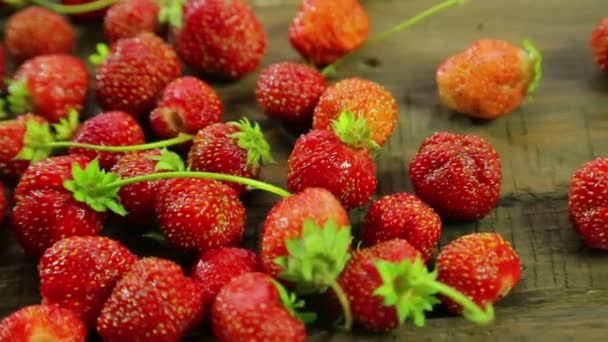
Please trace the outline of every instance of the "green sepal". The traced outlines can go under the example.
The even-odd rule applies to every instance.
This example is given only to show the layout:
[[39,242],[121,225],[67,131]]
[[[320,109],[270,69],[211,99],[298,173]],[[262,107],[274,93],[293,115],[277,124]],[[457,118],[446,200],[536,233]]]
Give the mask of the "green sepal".
[[99,65],[108,57],[110,53],[110,49],[106,44],[102,43],[97,43],[96,46],[96,53],[90,55],[88,59],[91,64],[95,65]]
[[8,98],[9,108],[12,113],[17,114],[24,114],[33,111],[32,104],[31,95],[28,86],[28,82],[27,78],[22,78],[18,80],[12,80],[8,82],[8,90],[9,94]]
[[24,7],[27,3],[25,0],[3,0],[4,3],[11,6],[12,7],[17,9],[20,8]]
[[243,118],[237,122],[230,122],[230,124],[238,127],[239,131],[231,135],[232,138],[238,139],[238,146],[246,150],[247,152],[247,165],[258,167],[263,164],[275,163],[274,159],[272,158],[270,145],[264,136],[260,127],[257,123],[252,124],[247,118]]
[[287,291],[284,286],[275,280],[271,279],[272,282],[276,288],[283,307],[289,311],[293,316],[297,318],[305,324],[310,324],[315,322],[317,318],[317,314],[313,312],[299,311],[305,307],[305,301],[297,298],[296,294],[292,292]]
[[1,98],[0,99],[0,119],[6,119],[8,116],[8,114],[6,106],[6,100]]
[[67,118],[60,119],[59,123],[52,125],[56,133],[54,138],[58,141],[65,141],[70,140],[75,132],[79,126],[79,115],[78,111],[74,109],[69,110]]
[[294,284],[296,292],[302,294],[323,293],[335,282],[350,258],[349,250],[352,240],[350,225],[339,229],[334,220],[328,220],[322,228],[311,220],[307,218],[304,222],[301,236],[284,242],[288,252],[287,256],[278,257],[273,261],[285,270],[278,276]]
[[158,22],[162,24],[167,24],[175,28],[181,28],[183,25],[183,7],[186,1],[184,0],[157,0],[160,6],[160,9],[158,17]]
[[29,119],[26,123],[26,131],[23,138],[23,147],[14,158],[20,160],[27,160],[34,162],[42,160],[48,157],[52,152],[52,147],[47,147],[44,145],[54,142],[54,137],[51,131],[50,126],[47,122],[41,123],[33,119]]
[[155,167],[155,171],[185,171],[185,167],[184,162],[180,156],[177,153],[170,151],[166,148],[162,148],[160,151],[160,155],[153,155],[146,157],[151,160],[158,161]]
[[341,142],[353,148],[360,149],[367,149],[374,153],[380,150],[380,146],[373,140],[371,127],[370,129],[365,118],[362,114],[356,114],[349,110],[344,109],[336,119],[332,121],[332,127],[336,135],[337,135]]
[[523,41],[523,46],[525,50],[529,53],[531,57],[533,62],[533,66],[534,78],[528,87],[527,92],[529,95],[533,93],[539,87],[542,76],[542,64],[543,60],[541,52],[536,47],[529,38]]
[[97,158],[92,161],[83,169],[76,162],[72,166],[72,175],[73,179],[65,181],[63,185],[66,189],[72,192],[74,197],[77,201],[84,202],[95,211],[102,212],[109,210],[121,216],[126,216],[127,212],[121,203],[118,193],[120,188],[111,185],[120,179],[119,175],[115,173],[110,173],[100,168],[98,159]]

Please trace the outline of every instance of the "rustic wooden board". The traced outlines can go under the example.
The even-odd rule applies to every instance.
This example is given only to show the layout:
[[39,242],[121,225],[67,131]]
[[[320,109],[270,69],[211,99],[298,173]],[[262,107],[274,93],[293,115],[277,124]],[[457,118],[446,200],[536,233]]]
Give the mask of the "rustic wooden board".
[[[458,317],[448,317],[443,314],[429,320],[427,329],[416,329],[409,325],[391,334],[371,335],[358,331],[351,335],[325,331],[310,332],[314,341],[381,341],[411,339],[420,341],[435,340],[475,340],[562,341],[604,339],[608,331],[608,256],[585,248],[572,230],[567,218],[567,194],[570,176],[580,164],[594,157],[605,155],[608,147],[608,75],[599,72],[590,58],[588,40],[590,31],[602,16],[608,15],[608,0],[571,1],[567,0],[471,0],[468,4],[442,14],[373,48],[364,49],[340,68],[336,79],[351,76],[360,76],[381,83],[392,92],[399,102],[400,120],[398,129],[383,151],[379,164],[380,184],[377,195],[412,190],[406,167],[424,138],[437,131],[447,131],[478,134],[492,143],[501,155],[503,163],[502,199],[498,208],[488,217],[478,222],[444,225],[442,245],[465,233],[476,231],[498,231],[512,242],[520,255],[524,266],[524,278],[518,288],[496,307],[497,323],[489,328],[478,328]],[[498,38],[518,43],[526,37],[533,39],[544,54],[544,79],[534,98],[513,114],[493,122],[479,123],[445,109],[439,104],[434,83],[434,70],[444,58],[463,49],[478,38]],[[246,116],[261,123],[274,149],[274,156],[280,163],[264,168],[263,179],[278,185],[285,185],[285,161],[297,136],[264,117],[256,106],[253,91],[257,72],[234,84],[215,84],[227,106],[225,120]],[[4,316],[19,307],[39,301],[35,261],[26,259],[9,231],[4,228],[0,241],[0,315]],[[252,0],[269,36],[270,44],[264,63],[299,59],[287,41],[287,29],[300,1],[290,0]],[[373,32],[378,32],[438,1],[371,0],[364,2],[372,18]],[[276,200],[275,196],[254,192],[246,200],[249,210],[248,246],[254,248],[262,219]],[[79,34],[87,41],[79,47],[78,55],[86,55],[92,51],[94,43],[103,38],[99,30],[80,28]],[[125,242],[138,253],[165,255],[155,243],[130,237]],[[88,114],[94,114],[98,109],[91,107]],[[205,340],[202,336],[192,340]]]

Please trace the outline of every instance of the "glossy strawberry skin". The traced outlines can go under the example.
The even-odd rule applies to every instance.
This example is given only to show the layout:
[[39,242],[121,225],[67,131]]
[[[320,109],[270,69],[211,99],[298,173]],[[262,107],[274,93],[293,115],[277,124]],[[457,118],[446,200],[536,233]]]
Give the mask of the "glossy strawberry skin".
[[23,141],[26,131],[28,120],[36,120],[39,124],[47,123],[47,120],[37,115],[27,114],[19,116],[13,120],[8,120],[0,121],[0,177],[14,179],[16,179],[26,170],[30,163],[29,161],[16,159],[15,158],[24,146]]
[[498,154],[489,143],[482,138],[475,135],[463,135],[445,132],[438,132],[424,140],[418,152],[409,165],[409,174],[417,196],[423,201],[429,205],[445,220],[475,220],[486,216],[495,208],[499,201],[502,175],[501,170],[501,162]]
[[307,60],[318,66],[323,66],[334,63],[337,59],[356,49],[366,41],[370,31],[370,21],[366,11],[358,0],[335,0],[331,1],[321,0],[304,0],[297,15],[293,20],[289,29],[289,39],[292,46]]
[[[73,142],[97,145],[110,146],[126,146],[144,144],[145,140],[143,129],[134,118],[125,112],[119,111],[110,111],[98,114],[88,119],[81,124],[75,133],[72,139]],[[103,152],[77,147],[72,147],[68,149],[68,154],[78,154],[86,156],[92,159],[99,158],[99,163],[101,168],[108,170],[115,164],[118,158],[125,154],[124,152]]]
[[362,149],[354,149],[343,144],[334,132],[327,130],[313,130],[298,139],[288,159],[288,166],[287,187],[290,192],[298,192],[308,187],[321,187],[328,190],[337,197],[346,209],[353,209],[363,205],[369,201],[377,188],[376,167],[373,158],[368,150]]
[[228,79],[240,79],[257,68],[267,48],[267,39],[263,27],[246,1],[242,0],[225,1],[221,0],[194,0],[185,3],[183,19],[183,27],[176,31],[175,39],[177,52],[186,65],[198,73]]
[[1,229],[4,225],[6,215],[9,204],[8,203],[8,199],[4,184],[0,182],[0,227]]
[[78,319],[74,313],[70,310],[50,305],[30,305],[17,310],[6,317],[0,322],[0,341],[46,341],[69,342],[85,342],[87,332],[85,326],[82,321]]
[[[101,9],[84,13],[72,14],[69,16],[73,19],[80,22],[93,22],[103,18],[106,13],[108,9],[107,7]],[[61,3],[65,5],[80,5],[96,1],[94,0],[61,0]]]
[[391,240],[397,238],[405,239],[420,252],[425,261],[430,261],[433,252],[437,247],[441,234],[441,220],[438,214],[429,206],[413,195],[406,193],[396,193],[380,197],[372,203],[366,215],[363,230],[363,241],[366,245],[371,246],[383,241]]
[[350,224],[348,216],[346,211],[337,198],[328,191],[322,188],[306,188],[300,192],[282,199],[272,207],[263,224],[260,251],[260,255],[264,271],[276,279],[283,269],[274,262],[277,257],[287,256],[288,252],[285,245],[285,241],[301,236],[304,221],[309,219],[321,226],[331,219],[340,229]]
[[361,249],[354,251],[350,260],[337,281],[347,295],[350,303],[354,321],[368,330],[376,332],[384,332],[396,328],[399,324],[395,308],[384,306],[382,297],[373,294],[376,289],[382,285],[382,281],[374,263],[381,260],[392,262],[400,262],[406,260],[413,262],[421,254],[410,243],[402,239],[394,239],[381,242],[371,247]]
[[306,326],[281,305],[277,289],[268,275],[258,272],[249,272],[234,278],[220,290],[212,309],[212,331],[219,341],[251,341],[255,340],[266,341],[306,341]]
[[75,236],[63,239],[55,243],[44,252],[38,264],[38,270],[40,281],[40,290],[43,304],[50,304],[60,306],[72,310],[90,328],[95,328],[96,322],[103,305],[108,298],[115,284],[138,258],[118,242],[105,237]]
[[176,53],[169,45],[160,38],[149,32],[142,32],[136,36],[120,40],[112,45],[110,55],[98,66],[95,81],[95,89],[96,97],[101,107],[105,110],[124,111],[140,119],[153,108],[156,100],[166,85],[181,74],[181,66]]
[[12,14],[7,21],[5,29],[5,41],[6,47],[11,56],[18,61],[23,61],[36,56],[52,54],[70,53],[74,50],[75,44],[75,33],[73,28],[65,18],[49,10],[36,6],[29,6]]
[[126,0],[112,5],[106,12],[103,23],[105,35],[111,43],[115,43],[118,39],[133,37],[142,32],[156,32],[159,26],[158,19],[160,8],[156,2],[152,0]]
[[97,323],[97,331],[105,341],[145,341],[176,342],[181,340],[184,334],[202,318],[203,296],[196,282],[185,276],[180,266],[170,260],[148,257],[141,259],[132,265],[129,271],[118,281],[109,298],[104,305]]
[[316,69],[305,64],[290,62],[281,62],[270,65],[261,72],[256,85],[256,99],[258,104],[264,113],[270,118],[289,123],[302,124],[311,124],[313,113],[321,95],[327,87],[327,82],[321,73]]
[[203,251],[224,246],[236,245],[242,241],[246,216],[245,208],[238,198],[238,194],[229,186],[214,180],[204,179],[182,178],[168,180],[162,183],[157,194],[155,210],[163,232],[168,242],[181,250],[194,250]]
[[[478,305],[482,307],[490,303],[496,303],[518,285],[521,278],[521,266],[519,257],[508,242],[498,233],[473,233],[458,238],[442,248],[436,262],[438,273],[438,280],[456,289],[466,295]],[[462,306],[444,297],[443,301],[449,310],[459,314],[462,310]]]
[[608,17],[606,17],[601,19],[601,20],[593,30],[591,34],[590,41],[591,54],[599,68],[605,71],[608,71]]
[[317,105],[314,111],[313,122],[313,129],[321,129],[332,130],[333,120],[337,119],[344,110],[349,110],[364,117],[368,126],[372,132],[372,138],[378,145],[383,146],[393,133],[396,127],[398,116],[397,104],[395,99],[389,91],[375,82],[356,77],[352,77],[340,81],[328,87],[321,96]]

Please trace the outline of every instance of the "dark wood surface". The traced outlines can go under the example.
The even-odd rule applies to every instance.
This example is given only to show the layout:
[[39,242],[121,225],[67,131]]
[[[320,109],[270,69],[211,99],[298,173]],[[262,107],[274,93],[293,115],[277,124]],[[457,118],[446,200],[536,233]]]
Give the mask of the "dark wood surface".
[[[459,317],[450,317],[440,314],[428,321],[426,329],[418,329],[409,324],[392,334],[372,335],[357,331],[350,335],[333,332],[310,332],[314,341],[465,340],[570,341],[604,340],[608,331],[608,254],[589,251],[574,233],[567,219],[567,194],[570,176],[584,162],[594,157],[605,155],[608,148],[608,75],[600,73],[591,60],[588,44],[589,33],[602,16],[608,16],[608,0],[571,0],[471,0],[466,4],[439,15],[372,48],[364,49],[340,67],[335,79],[351,76],[359,76],[379,82],[390,90],[399,102],[400,118],[398,129],[384,149],[379,162],[380,184],[377,195],[412,190],[406,167],[424,138],[437,131],[447,131],[478,134],[492,143],[501,156],[503,164],[502,199],[498,208],[486,218],[477,222],[444,225],[442,245],[463,234],[475,231],[498,231],[511,241],[522,259],[524,278],[518,287],[496,307],[497,322],[492,326],[484,328],[476,327]],[[443,59],[463,49],[478,38],[496,38],[518,43],[527,37],[532,38],[544,55],[544,78],[535,96],[511,115],[489,123],[479,123],[445,109],[438,101],[434,80],[435,69]],[[263,179],[278,185],[285,185],[285,163],[296,136],[274,122],[266,119],[256,106],[253,93],[257,71],[236,84],[214,84],[226,104],[226,120],[246,116],[261,123],[274,149],[274,157],[281,162],[263,169]],[[36,263],[24,257],[9,230],[3,228],[0,241],[0,316],[4,316],[19,307],[38,302]],[[269,36],[269,49],[263,64],[299,58],[288,43],[287,29],[300,1],[252,0]],[[432,5],[438,1],[390,0],[363,1],[372,19],[373,33],[378,32]],[[250,213],[246,244],[254,249],[261,222],[277,198],[268,194],[254,193],[245,198]],[[103,38],[99,30],[82,28],[78,31],[82,40],[78,53],[84,55],[92,52],[94,43]],[[167,255],[156,244],[127,235],[125,243],[142,254]],[[90,106],[89,113],[94,114],[98,109]]]

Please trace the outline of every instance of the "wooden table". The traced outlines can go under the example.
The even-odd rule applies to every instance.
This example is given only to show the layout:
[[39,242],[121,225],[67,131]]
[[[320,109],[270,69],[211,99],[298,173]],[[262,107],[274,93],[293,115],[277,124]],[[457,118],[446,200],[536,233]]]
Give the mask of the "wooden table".
[[[539,341],[602,340],[608,337],[608,255],[586,249],[573,231],[567,219],[567,195],[570,176],[584,162],[598,156],[607,155],[608,143],[608,75],[600,73],[591,59],[588,45],[589,33],[602,16],[608,16],[608,0],[571,1],[567,0],[471,0],[468,4],[449,10],[375,47],[363,50],[341,67],[335,79],[358,75],[378,82],[390,90],[399,101],[400,117],[398,129],[384,149],[379,162],[380,184],[377,195],[412,190],[406,167],[424,138],[437,131],[447,131],[478,134],[492,143],[501,156],[503,164],[502,199],[498,208],[486,218],[474,223],[445,225],[442,240],[444,244],[463,234],[475,231],[498,231],[510,240],[520,255],[524,268],[524,278],[518,287],[496,307],[497,321],[492,327],[479,328],[459,317],[440,315],[428,321],[427,328],[418,329],[409,324],[392,334],[372,335],[357,331],[354,336],[330,332],[313,332],[313,340],[348,341],[429,340],[496,340]],[[496,38],[518,43],[527,37],[532,38],[545,56],[544,78],[535,96],[513,114],[492,122],[479,123],[445,109],[438,101],[434,79],[435,69],[443,59],[463,49],[477,38]],[[296,136],[263,116],[255,104],[253,90],[258,72],[235,84],[215,84],[227,106],[225,119],[230,120],[244,115],[261,123],[274,149],[274,156],[280,163],[264,168],[263,179],[279,185],[285,185],[285,163]],[[38,302],[36,262],[25,258],[9,230],[3,229],[0,241],[0,315],[4,316],[21,306]],[[299,58],[288,43],[287,28],[298,7],[299,0],[252,0],[269,36],[269,49],[263,64]],[[373,32],[378,32],[436,3],[429,0],[372,0],[363,2],[371,15]],[[245,200],[249,208],[248,245],[253,247],[262,220],[277,198],[263,193],[253,193]],[[144,254],[167,255],[152,242],[128,238],[126,243],[136,251]],[[80,28],[87,42],[79,47],[79,55],[92,53],[94,43],[104,38],[98,31]],[[96,113],[98,109],[91,107],[88,113]]]

